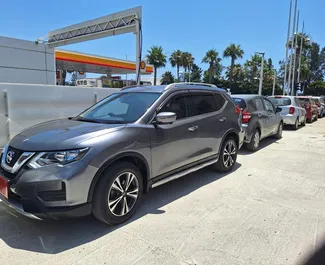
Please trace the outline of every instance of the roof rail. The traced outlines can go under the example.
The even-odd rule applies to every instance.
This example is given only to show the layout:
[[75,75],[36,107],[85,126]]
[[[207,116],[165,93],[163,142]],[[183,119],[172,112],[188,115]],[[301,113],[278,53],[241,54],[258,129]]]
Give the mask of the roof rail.
[[202,83],[190,82],[182,82],[180,83],[173,83],[166,86],[165,90],[179,86],[201,86],[210,87],[214,87],[216,88],[217,86],[213,84]]
[[119,90],[124,90],[132,88],[142,86],[140,85],[132,85],[128,86],[125,86]]

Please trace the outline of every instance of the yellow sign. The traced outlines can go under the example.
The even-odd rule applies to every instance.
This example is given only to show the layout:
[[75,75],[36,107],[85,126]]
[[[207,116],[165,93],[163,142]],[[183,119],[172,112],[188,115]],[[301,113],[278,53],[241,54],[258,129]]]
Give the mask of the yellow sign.
[[146,69],[146,64],[143,60],[142,62],[141,60],[140,67],[142,70]]

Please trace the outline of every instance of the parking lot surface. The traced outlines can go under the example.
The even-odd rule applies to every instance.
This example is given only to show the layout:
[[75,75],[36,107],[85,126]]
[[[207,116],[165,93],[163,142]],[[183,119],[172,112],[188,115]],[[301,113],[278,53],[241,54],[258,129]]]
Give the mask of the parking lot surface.
[[114,227],[107,226],[90,217],[70,220],[42,222],[28,219],[10,210],[0,201],[0,248],[1,264],[72,264],[146,264],[229,264],[233,265],[240,264],[299,264],[319,246],[325,241],[325,118],[296,131],[286,130],[281,140],[267,139],[261,142],[261,149],[255,153],[250,153],[244,150],[240,151],[235,171],[227,174],[219,174],[210,169],[205,169],[164,185],[152,190],[144,198],[141,206],[133,218],[127,223]]

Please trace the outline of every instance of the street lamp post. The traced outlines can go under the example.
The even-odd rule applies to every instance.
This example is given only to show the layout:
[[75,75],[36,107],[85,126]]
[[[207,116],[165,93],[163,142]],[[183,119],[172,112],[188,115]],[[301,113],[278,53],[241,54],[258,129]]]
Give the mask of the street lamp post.
[[275,87],[276,83],[277,73],[276,69],[274,69],[274,78],[273,83],[272,96],[274,96],[275,92]]
[[254,52],[257,54],[262,55],[262,60],[260,74],[259,82],[259,86],[258,95],[262,95],[262,91],[263,79],[264,61],[264,57],[265,53],[263,52]]
[[289,92],[289,90],[291,82],[291,76],[292,66],[293,52],[295,36],[296,19],[297,15],[297,0],[295,0],[294,17],[293,23],[293,27],[291,43],[290,59],[289,68],[288,85],[288,89],[287,94],[290,95]]
[[304,34],[303,36],[304,32],[304,20],[303,23],[301,36],[300,51],[299,57],[298,72],[297,82],[300,83],[300,79],[301,67],[301,62],[302,52],[303,44]]
[[286,49],[285,66],[284,80],[283,91],[283,95],[285,95],[285,91],[287,80],[287,70],[288,56],[289,42],[290,34],[291,22],[292,6],[292,0],[290,0],[289,18],[288,25],[287,38],[286,45]]
[[294,46],[294,52],[295,50],[294,57],[293,68],[292,81],[291,96],[294,96],[295,81],[296,65],[297,50],[298,40],[299,23],[299,21],[300,11],[298,10],[297,24],[296,29],[297,33],[296,31]]

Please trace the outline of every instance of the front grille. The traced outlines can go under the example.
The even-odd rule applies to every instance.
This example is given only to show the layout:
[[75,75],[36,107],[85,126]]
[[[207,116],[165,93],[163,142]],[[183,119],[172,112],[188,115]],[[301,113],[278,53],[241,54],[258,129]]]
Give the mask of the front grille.
[[16,149],[10,146],[9,146],[6,154],[3,155],[5,155],[4,159],[7,166],[12,167],[13,167],[23,153],[23,151]]

